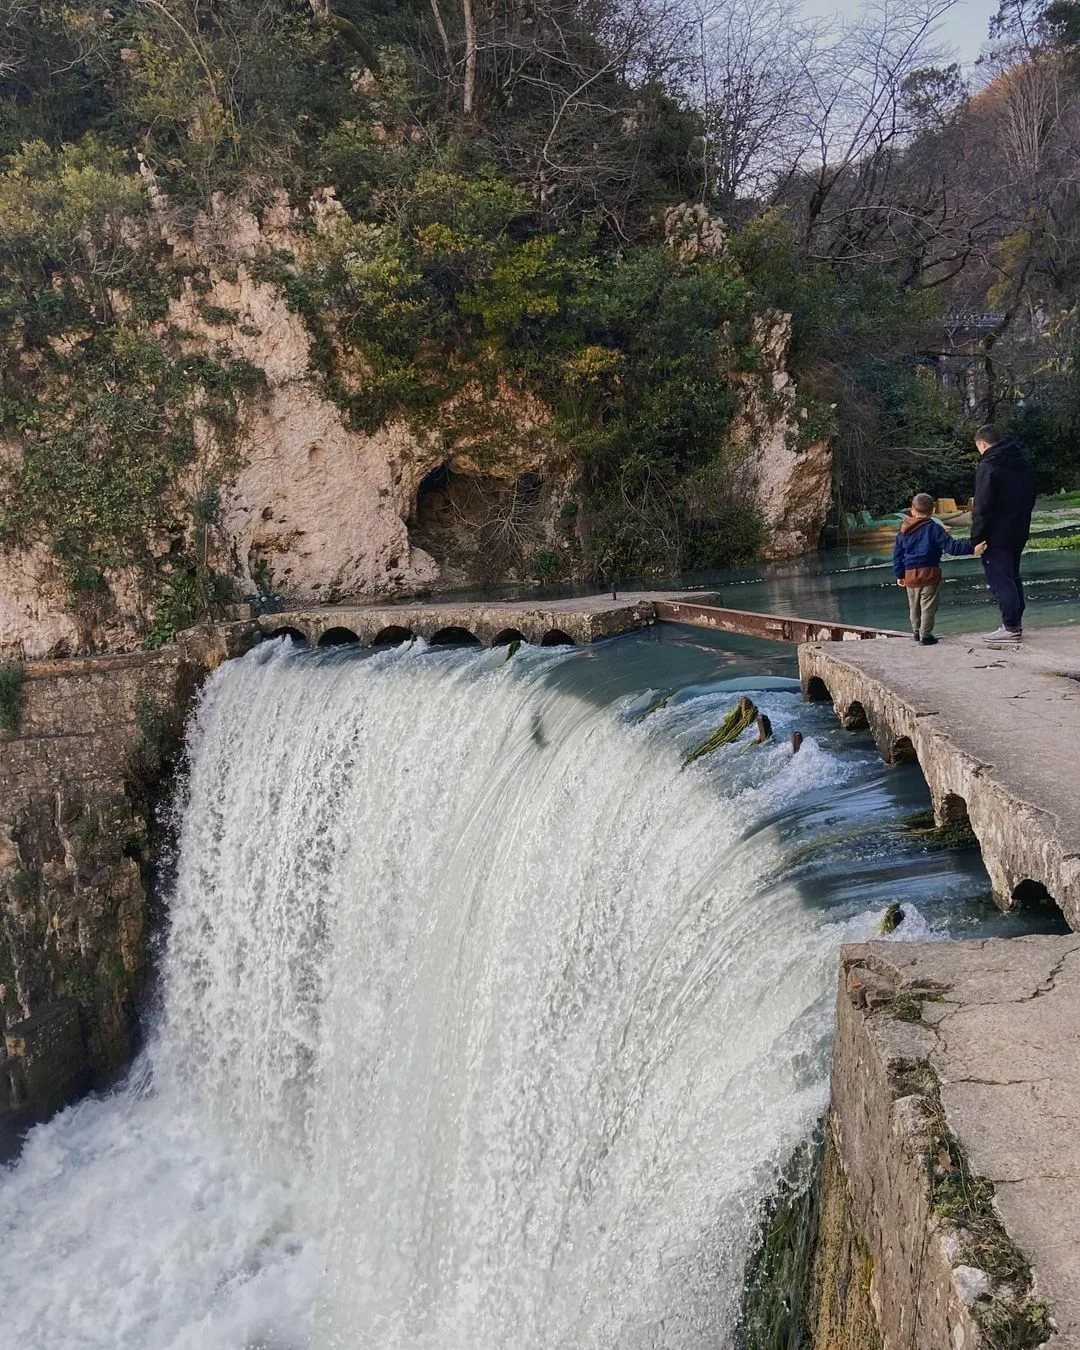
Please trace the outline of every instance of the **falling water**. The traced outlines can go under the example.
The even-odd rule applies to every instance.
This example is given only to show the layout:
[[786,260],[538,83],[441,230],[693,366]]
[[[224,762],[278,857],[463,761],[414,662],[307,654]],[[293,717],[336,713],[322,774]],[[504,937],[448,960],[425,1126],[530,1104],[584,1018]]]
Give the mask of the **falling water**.
[[[766,746],[731,746],[683,771],[681,757],[732,702],[731,687],[692,685],[646,718],[655,689],[609,689],[590,652],[430,651],[421,643],[378,654],[302,653],[275,641],[224,667],[210,680],[194,723],[157,1034],[126,1085],[31,1133],[20,1161],[0,1182],[0,1223],[11,1343],[29,1350],[683,1350],[730,1346],[741,1276],[761,1196],[822,1109],[838,943],[869,936],[883,901],[836,882],[833,906],[813,902],[827,831],[842,854],[857,798],[872,801],[882,771],[867,746],[837,751],[829,723],[800,704],[789,680],[758,682],[778,736]],[[785,742],[794,721],[811,734],[796,757]]]

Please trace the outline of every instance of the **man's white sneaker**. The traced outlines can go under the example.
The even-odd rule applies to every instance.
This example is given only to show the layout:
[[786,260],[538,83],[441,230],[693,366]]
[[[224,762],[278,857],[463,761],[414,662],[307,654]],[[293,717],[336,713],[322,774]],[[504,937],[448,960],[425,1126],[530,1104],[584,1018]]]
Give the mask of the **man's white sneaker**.
[[984,635],[983,640],[989,643],[995,643],[1018,642],[1023,640],[1023,635],[1022,630],[1011,630],[1003,626],[991,633]]

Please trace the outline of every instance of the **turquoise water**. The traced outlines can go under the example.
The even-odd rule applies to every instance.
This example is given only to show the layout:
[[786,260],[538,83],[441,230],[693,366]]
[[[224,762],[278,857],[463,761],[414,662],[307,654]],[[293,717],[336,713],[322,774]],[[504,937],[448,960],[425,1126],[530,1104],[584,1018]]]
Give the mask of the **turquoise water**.
[[[759,569],[749,569],[692,578],[692,585],[718,593],[721,604],[733,608],[791,614],[799,617],[843,620],[850,623],[907,630],[907,602],[903,590],[896,586],[889,561],[871,556],[833,552]],[[1025,626],[1034,627],[1080,623],[1080,550],[1025,553],[1022,570],[1028,601]],[[999,625],[998,611],[986,587],[980,561],[965,558],[943,560],[943,593],[935,627],[939,634],[988,631]]]

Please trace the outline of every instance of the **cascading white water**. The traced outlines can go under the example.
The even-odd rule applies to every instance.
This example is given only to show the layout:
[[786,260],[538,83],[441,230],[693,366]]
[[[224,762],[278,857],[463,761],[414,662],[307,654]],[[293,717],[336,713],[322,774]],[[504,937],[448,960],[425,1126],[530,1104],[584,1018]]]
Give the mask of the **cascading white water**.
[[727,1347],[759,1196],[821,1111],[837,944],[870,934],[870,915],[810,910],[783,875],[784,845],[772,821],[807,790],[853,769],[809,740],[794,758],[782,739],[798,704],[789,690],[761,696],[779,735],[766,747],[731,747],[682,772],[680,751],[714,725],[731,692],[688,697],[639,721],[627,701],[585,697],[559,676],[589,653],[444,652],[414,646],[370,655],[298,655],[278,641],[226,666],[210,681],[190,737],[191,766],[163,979],[163,1013],[152,1047],[123,1091],[82,1105],[31,1135],[22,1160],[0,1185],[9,1331],[24,1350],[628,1350]]

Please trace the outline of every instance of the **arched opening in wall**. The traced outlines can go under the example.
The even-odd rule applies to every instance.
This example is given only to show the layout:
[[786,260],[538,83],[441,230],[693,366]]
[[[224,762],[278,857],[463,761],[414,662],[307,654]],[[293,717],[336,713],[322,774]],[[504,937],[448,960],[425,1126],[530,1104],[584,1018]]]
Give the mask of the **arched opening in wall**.
[[323,632],[318,641],[319,648],[330,647],[335,647],[358,644],[360,640],[358,635],[353,631],[343,627],[333,627]]
[[912,741],[907,736],[894,739],[890,747],[889,761],[894,764],[903,764],[917,762],[917,756]]
[[308,640],[307,635],[295,627],[285,626],[271,631],[265,634],[266,641],[284,637],[289,637],[297,646],[308,646]]
[[410,629],[397,625],[390,625],[379,631],[375,636],[371,645],[376,647],[389,646],[398,646],[413,639],[414,635]]
[[556,628],[552,628],[542,636],[540,646],[545,647],[570,646],[575,646],[574,640],[562,630]]
[[853,700],[841,714],[841,723],[844,728],[851,731],[859,731],[867,729],[869,725],[868,719],[862,704]]
[[806,700],[812,702],[832,702],[831,695],[824,681],[819,676],[811,676],[806,683],[805,696]]
[[1063,924],[1064,917],[1060,908],[1043,883],[1032,879],[1023,879],[1012,890],[1013,907],[1020,910],[1056,917],[1060,915]]
[[942,800],[937,810],[937,815],[942,826],[957,826],[970,828],[967,805],[965,800],[956,793],[947,793]]
[[494,647],[505,646],[515,642],[521,643],[527,641],[522,633],[518,629],[509,628],[503,630],[495,636],[491,645]]
[[477,637],[466,628],[455,626],[450,626],[436,632],[430,640],[432,646],[468,646],[477,647],[482,645]]

